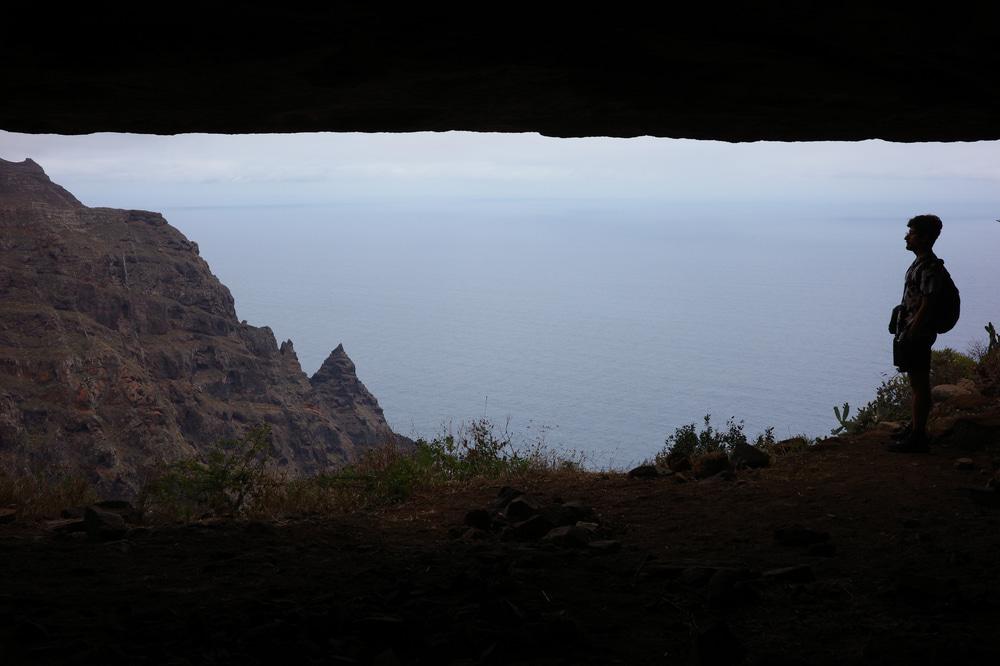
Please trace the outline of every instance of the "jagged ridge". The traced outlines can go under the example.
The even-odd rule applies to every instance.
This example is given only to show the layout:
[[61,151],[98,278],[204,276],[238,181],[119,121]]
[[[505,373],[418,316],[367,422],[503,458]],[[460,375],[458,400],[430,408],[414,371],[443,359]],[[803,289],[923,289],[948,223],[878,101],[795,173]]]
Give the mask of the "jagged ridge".
[[375,398],[365,389],[341,344],[312,379],[303,372],[290,340],[279,346],[271,329],[238,321],[231,293],[212,273],[193,243],[154,212],[87,207],[49,178],[35,161],[0,163],[0,441],[0,465],[25,471],[64,468],[84,472],[107,493],[130,495],[154,465],[193,454],[222,437],[234,437],[257,422],[272,424],[277,464],[291,475],[315,473],[351,460],[364,448],[394,437]]

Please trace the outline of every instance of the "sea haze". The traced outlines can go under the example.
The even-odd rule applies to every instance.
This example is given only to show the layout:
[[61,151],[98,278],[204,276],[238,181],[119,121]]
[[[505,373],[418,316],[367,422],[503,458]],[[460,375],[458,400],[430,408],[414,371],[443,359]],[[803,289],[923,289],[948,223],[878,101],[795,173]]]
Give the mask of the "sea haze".
[[[912,257],[904,248],[905,219],[924,210],[882,209],[868,216],[830,206],[703,204],[694,207],[653,200],[583,202],[574,200],[432,199],[363,200],[322,206],[167,208],[167,219],[200,245],[201,253],[235,297],[238,317],[273,328],[279,340],[292,339],[304,369],[311,374],[341,341],[395,429],[412,437],[430,437],[483,415],[510,428],[521,445],[542,438],[551,446],[585,452],[592,467],[627,466],[655,453],[672,429],[711,413],[720,426],[730,416],[745,420],[749,435],[773,425],[779,438],[799,433],[823,436],[835,425],[832,407],[845,401],[860,407],[893,370],[886,324]],[[963,318],[937,345],[965,349],[972,340],[984,338],[983,324],[1000,317],[991,281],[994,231],[990,210],[937,210],[946,226],[937,248],[963,293]]]

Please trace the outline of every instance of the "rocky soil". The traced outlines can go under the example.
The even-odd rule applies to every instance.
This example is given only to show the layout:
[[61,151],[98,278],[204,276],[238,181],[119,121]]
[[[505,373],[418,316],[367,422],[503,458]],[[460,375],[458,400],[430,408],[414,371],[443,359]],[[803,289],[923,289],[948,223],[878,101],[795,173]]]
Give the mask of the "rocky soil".
[[198,247],[154,212],[87,207],[51,180],[32,160],[16,163],[0,160],[0,469],[24,474],[83,473],[107,495],[129,497],[157,464],[196,454],[221,438],[235,437],[257,423],[271,424],[279,468],[293,476],[316,473],[355,458],[359,450],[394,439],[376,399],[363,386],[342,346],[338,346],[311,379],[302,370],[290,340],[278,345],[272,330],[238,321],[232,296],[198,253]]
[[516,482],[514,488],[488,483],[429,491],[389,510],[338,516],[300,515],[265,523],[210,520],[183,526],[141,526],[126,505],[108,503],[42,524],[0,524],[0,641],[7,663],[204,663],[513,664],[985,664],[1000,657],[1000,573],[996,567],[1000,536],[1000,492],[988,489],[1000,451],[1000,410],[994,405],[937,419],[937,439],[929,454],[888,454],[889,428],[827,441],[806,452],[778,457],[767,467],[730,470],[699,480],[683,472],[643,479],[622,474],[569,473]]

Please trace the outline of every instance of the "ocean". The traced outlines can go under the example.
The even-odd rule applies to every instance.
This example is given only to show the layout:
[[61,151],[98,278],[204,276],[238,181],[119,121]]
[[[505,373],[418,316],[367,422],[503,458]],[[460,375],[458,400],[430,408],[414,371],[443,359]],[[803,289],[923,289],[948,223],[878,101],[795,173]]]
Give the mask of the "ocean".
[[[735,416],[751,437],[772,425],[777,437],[826,435],[835,424],[832,407],[847,401],[856,409],[873,397],[875,387],[892,373],[888,316],[901,294],[903,275],[912,258],[903,243],[906,218],[919,212],[884,206],[870,213],[833,206],[686,204],[653,200],[414,198],[362,199],[324,206],[170,208],[163,211],[169,222],[198,244],[214,273],[233,291],[238,317],[273,329],[279,341],[292,339],[304,370],[312,374],[334,347],[343,343],[362,380],[378,399],[392,428],[411,437],[432,437],[484,416],[510,432],[519,447],[541,441],[553,448],[582,453],[592,469],[627,467],[655,454],[675,428],[711,415],[716,426]],[[965,350],[971,341],[985,338],[984,323],[1000,320],[996,283],[996,211],[970,209],[938,211],[946,225],[936,248],[962,292],[963,314],[958,326],[935,345]]]

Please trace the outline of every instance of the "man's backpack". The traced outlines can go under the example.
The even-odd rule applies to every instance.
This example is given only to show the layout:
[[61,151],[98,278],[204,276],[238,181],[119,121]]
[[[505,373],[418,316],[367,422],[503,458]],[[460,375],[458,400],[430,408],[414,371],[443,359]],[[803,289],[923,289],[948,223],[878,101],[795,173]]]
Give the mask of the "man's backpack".
[[933,320],[935,331],[939,334],[950,331],[956,324],[960,315],[960,297],[958,289],[944,265],[944,261],[938,260],[941,280],[941,290],[936,301],[936,306]]

